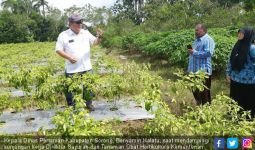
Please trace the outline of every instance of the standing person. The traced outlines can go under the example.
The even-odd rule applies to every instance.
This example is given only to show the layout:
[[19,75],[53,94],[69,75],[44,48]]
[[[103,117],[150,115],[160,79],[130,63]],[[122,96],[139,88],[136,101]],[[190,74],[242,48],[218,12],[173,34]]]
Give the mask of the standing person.
[[195,28],[195,34],[196,38],[194,42],[193,43],[192,47],[188,48],[189,56],[188,72],[192,72],[194,73],[201,70],[206,72],[208,77],[209,78],[206,78],[204,83],[207,88],[202,91],[197,90],[193,91],[192,91],[197,104],[204,104],[207,102],[211,103],[211,93],[210,95],[211,82],[212,68],[211,59],[213,55],[215,46],[215,42],[214,41],[207,33],[207,29],[205,25],[203,24],[197,24]]
[[[71,15],[68,19],[69,25],[69,29],[59,34],[56,44],[56,48],[55,50],[57,54],[66,59],[65,66],[65,71],[66,77],[71,77],[75,74],[79,74],[81,75],[88,72],[92,72],[92,67],[90,59],[90,46],[94,44],[98,44],[100,43],[100,39],[102,35],[102,31],[98,28],[96,37],[91,34],[88,30],[83,30],[82,27],[83,18],[78,14],[76,13]],[[73,95],[69,91],[66,95],[67,104],[70,106],[74,106]],[[86,104],[87,108],[91,111],[94,111],[94,107],[91,100],[86,100]],[[83,93],[87,89],[83,88]]]
[[254,57],[255,51],[255,47],[252,43],[252,39],[254,38],[254,31],[250,28],[243,28],[238,31],[238,40],[235,44],[233,48],[231,53],[229,62],[227,66],[226,75],[227,73],[227,79],[230,83],[230,97],[236,101],[244,110],[250,110],[251,112],[252,117],[254,117],[255,113],[255,55]]

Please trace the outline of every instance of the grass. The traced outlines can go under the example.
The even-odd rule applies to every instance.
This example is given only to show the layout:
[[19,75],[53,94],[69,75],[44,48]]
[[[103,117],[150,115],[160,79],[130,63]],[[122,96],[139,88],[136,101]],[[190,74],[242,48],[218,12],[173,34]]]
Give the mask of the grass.
[[211,90],[213,99],[216,95],[223,93],[225,95],[229,96],[229,86],[230,86],[228,82],[226,81],[225,74],[221,73],[219,74],[218,74],[212,77],[212,83]]

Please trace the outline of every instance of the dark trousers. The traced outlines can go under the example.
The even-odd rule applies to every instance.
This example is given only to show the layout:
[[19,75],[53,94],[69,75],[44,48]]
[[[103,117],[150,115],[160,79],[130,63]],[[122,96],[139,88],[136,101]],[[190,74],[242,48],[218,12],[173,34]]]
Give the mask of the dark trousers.
[[199,104],[206,104],[204,103],[209,102],[210,104],[211,100],[211,94],[210,90],[211,86],[211,76],[208,76],[208,78],[206,78],[204,83],[203,83],[207,88],[206,90],[206,88],[202,91],[200,91],[197,89],[194,91],[193,92],[194,97],[197,103],[197,104],[201,105]]
[[230,97],[238,103],[244,110],[249,111],[247,110],[251,111],[251,116],[254,117],[255,113],[255,84],[244,84],[236,82],[232,80],[231,79],[230,88]]
[[[86,87],[84,85],[83,88],[83,99],[85,100],[86,106],[91,105],[92,103],[92,102],[91,98],[85,98],[88,97],[87,94],[89,92],[89,96],[92,97],[95,95],[92,92],[87,91]],[[66,99],[68,106],[75,106],[75,102],[73,100],[73,95],[70,91],[69,93],[67,88],[67,92],[65,93]],[[65,74],[67,78],[71,78],[74,74],[77,74],[82,75],[86,73],[91,73],[94,71],[90,70],[89,71],[85,71],[76,73],[65,73]]]

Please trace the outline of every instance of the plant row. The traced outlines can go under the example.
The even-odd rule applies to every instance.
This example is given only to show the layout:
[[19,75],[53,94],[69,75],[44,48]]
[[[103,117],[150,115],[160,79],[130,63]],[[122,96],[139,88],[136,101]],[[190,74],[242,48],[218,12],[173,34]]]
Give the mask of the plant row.
[[[170,65],[177,65],[183,67],[187,67],[188,62],[188,58],[187,45],[192,44],[195,38],[194,34],[194,30],[177,30],[179,31],[163,32],[152,33],[136,32],[131,32],[124,36],[120,37],[119,36],[113,37],[104,38],[104,46],[109,47],[115,47],[130,51],[137,51],[145,54],[151,56],[167,59]],[[215,51],[213,58],[213,70],[218,71],[224,70],[230,53],[232,49],[234,43],[236,39],[233,35],[234,31],[229,29],[223,28],[217,28],[213,29],[210,29],[208,33],[212,36],[216,44]]]

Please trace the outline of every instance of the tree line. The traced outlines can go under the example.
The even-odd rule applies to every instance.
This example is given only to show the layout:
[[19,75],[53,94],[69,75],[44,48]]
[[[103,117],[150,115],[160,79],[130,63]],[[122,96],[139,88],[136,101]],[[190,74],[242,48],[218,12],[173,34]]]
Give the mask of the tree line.
[[64,30],[68,28],[67,18],[70,14],[74,12],[78,12],[82,13],[86,21],[93,21],[97,24],[104,24],[105,20],[103,15],[107,13],[106,7],[101,8],[97,8],[87,4],[81,7],[73,6],[69,8],[62,11],[57,8],[50,6],[46,0],[3,0],[1,4],[2,9],[0,12],[0,43],[16,43],[25,42],[42,41],[40,42],[47,41],[55,41],[59,33]]
[[68,28],[67,23],[67,18],[71,13],[76,12],[81,13],[86,21],[91,23],[95,26],[101,26],[106,32],[106,39],[108,33],[109,37],[116,35],[120,36],[133,31],[152,32],[163,32],[167,31],[192,28],[196,23],[203,22],[210,28],[231,26],[235,28],[246,25],[255,25],[254,15],[255,17],[255,0],[116,0],[115,4],[110,8],[102,7],[100,8],[94,7],[89,4],[79,7],[74,5],[69,8],[62,11],[49,5],[46,0],[3,0],[1,4],[2,9],[0,12],[0,43],[13,43],[39,41],[55,41],[60,32]]

